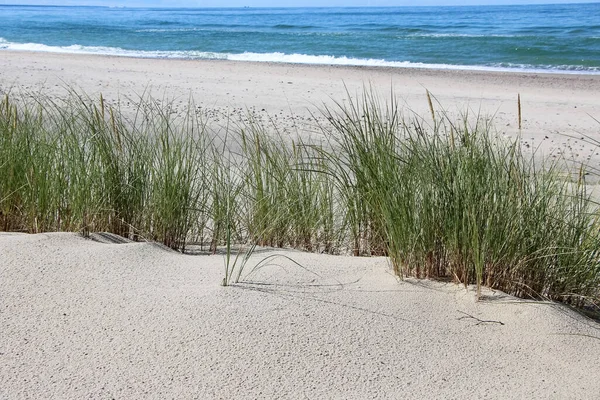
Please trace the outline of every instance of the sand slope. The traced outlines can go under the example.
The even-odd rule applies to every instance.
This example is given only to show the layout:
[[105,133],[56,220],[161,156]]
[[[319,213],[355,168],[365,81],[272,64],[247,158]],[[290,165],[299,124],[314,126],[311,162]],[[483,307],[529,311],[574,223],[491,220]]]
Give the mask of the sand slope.
[[[0,234],[0,399],[100,399],[325,398],[329,399],[404,398],[519,398],[594,399],[600,392],[600,325],[557,305],[520,301],[500,293],[487,292],[485,301],[475,302],[473,292],[451,284],[410,281],[400,282],[390,274],[385,258],[352,258],[285,252],[305,268],[301,268],[283,258],[249,276],[244,283],[230,287],[219,286],[223,275],[223,255],[182,255],[149,243],[108,244],[85,239],[74,233],[35,234]],[[263,249],[252,258],[251,266],[273,252]]]

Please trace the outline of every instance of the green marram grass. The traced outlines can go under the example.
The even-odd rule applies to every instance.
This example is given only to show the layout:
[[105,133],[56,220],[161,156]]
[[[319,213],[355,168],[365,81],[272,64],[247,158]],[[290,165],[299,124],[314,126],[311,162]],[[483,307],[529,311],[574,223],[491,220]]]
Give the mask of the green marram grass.
[[[172,102],[141,96],[134,112],[122,112],[119,107],[72,91],[65,101],[39,95],[6,93],[0,104],[0,230],[30,232],[67,231],[107,231],[136,240],[155,240],[182,252],[189,243],[200,243],[215,253],[221,245],[226,248],[225,284],[236,283],[255,245],[290,247],[314,252],[388,256],[398,276],[449,280],[495,288],[521,297],[548,298],[581,307],[600,304],[600,232],[598,208],[587,191],[585,166],[571,172],[556,161],[536,160],[523,154],[518,140],[496,140],[491,124],[478,116],[452,121],[445,113],[435,113],[430,99],[433,124],[403,111],[393,99],[382,103],[377,95],[368,91],[356,99],[322,108],[321,134],[327,139],[322,145],[286,137],[273,120],[267,126],[248,116],[246,123],[232,123],[219,132],[191,101],[177,113]],[[234,244],[250,252],[233,253]]]
[[518,141],[502,141],[493,138],[490,125],[477,118],[472,126],[466,117],[457,126],[444,115],[436,117],[432,127],[415,117],[408,120],[400,116],[398,107],[392,102],[382,106],[375,97],[367,93],[361,101],[327,110],[327,116],[333,128],[330,133],[336,152],[326,152],[333,170],[329,173],[337,178],[340,192],[353,203],[353,236],[376,237],[375,243],[385,249],[397,274],[422,278],[447,279],[497,288],[518,296],[550,298],[583,306],[590,298],[597,302],[600,283],[598,208],[586,192],[583,167],[575,184],[562,178],[556,163],[538,164],[523,154]]

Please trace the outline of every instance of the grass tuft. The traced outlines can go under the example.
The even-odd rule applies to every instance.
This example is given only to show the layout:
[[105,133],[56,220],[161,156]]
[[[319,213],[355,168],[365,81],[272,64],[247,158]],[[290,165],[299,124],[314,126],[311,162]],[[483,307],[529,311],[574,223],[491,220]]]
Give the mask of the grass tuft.
[[[482,117],[465,116],[457,121],[433,108],[431,93],[426,92],[433,124],[415,115],[405,116],[393,98],[384,103],[376,93],[365,91],[362,96],[323,109],[322,133],[328,140],[321,145],[287,137],[276,123],[261,124],[249,114],[245,123],[231,124],[217,131],[191,101],[183,107],[168,99],[138,98],[136,110],[124,112],[101,96],[96,101],[72,90],[68,99],[56,100],[39,94],[7,93],[0,102],[0,229],[7,231],[43,232],[52,231],[107,231],[136,240],[151,239],[183,252],[188,243],[206,243],[214,254],[219,246],[226,246],[224,285],[238,282],[249,258],[257,246],[289,247],[316,252],[388,256],[397,275],[441,279],[496,288],[521,297],[548,298],[581,307],[600,304],[600,212],[587,191],[585,166],[566,172],[564,163],[525,156],[517,140],[495,140],[492,126]],[[234,255],[233,244],[247,250]]]

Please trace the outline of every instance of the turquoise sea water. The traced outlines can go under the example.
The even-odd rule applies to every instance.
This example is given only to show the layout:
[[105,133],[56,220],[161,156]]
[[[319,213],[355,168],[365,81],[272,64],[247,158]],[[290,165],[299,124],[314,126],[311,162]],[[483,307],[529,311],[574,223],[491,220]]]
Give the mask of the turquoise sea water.
[[189,9],[11,6],[0,6],[0,57],[2,49],[74,53],[92,53],[140,57],[208,59],[326,64],[469,69],[499,69],[589,73],[600,73],[600,3],[588,4],[507,6],[360,8],[295,8]]

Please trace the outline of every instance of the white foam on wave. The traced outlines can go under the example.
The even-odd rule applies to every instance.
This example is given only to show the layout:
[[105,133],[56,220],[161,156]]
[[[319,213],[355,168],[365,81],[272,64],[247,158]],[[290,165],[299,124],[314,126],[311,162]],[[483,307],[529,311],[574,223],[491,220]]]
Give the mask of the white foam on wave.
[[[405,35],[408,37],[423,38],[487,38],[491,37],[500,38],[512,38],[516,37],[515,35],[505,34],[474,34],[452,33],[416,33],[412,34]],[[402,35],[398,37],[403,37]]]
[[0,37],[0,50],[6,50],[44,52],[71,54],[90,54],[141,58],[225,60],[252,62],[261,62],[324,65],[405,68],[482,71],[523,72],[573,74],[600,74],[600,68],[596,67],[562,66],[552,66],[544,67],[512,64],[493,66],[478,66],[443,64],[433,64],[403,61],[390,61],[379,59],[366,59],[320,55],[273,53],[255,53],[251,52],[237,53],[224,53],[193,51],[157,51],[129,50],[116,47],[90,46],[75,45],[65,46],[52,46],[36,43],[19,43],[9,42]]
[[346,56],[339,57],[324,55],[288,54],[278,52],[274,53],[258,53],[247,52],[239,54],[227,54],[227,59],[235,61],[266,62],[281,63],[304,64],[334,65],[347,66],[368,66],[391,67],[408,67],[420,65],[426,66],[422,64],[407,62],[389,61],[378,59],[363,59],[344,57]]
[[0,37],[0,49],[20,51],[46,52],[68,54],[89,54],[118,56],[140,58],[163,58],[186,59],[227,59],[227,54],[206,52],[190,51],[156,51],[128,50],[116,47],[74,45],[66,46],[51,46],[35,43],[17,43],[9,42]]

